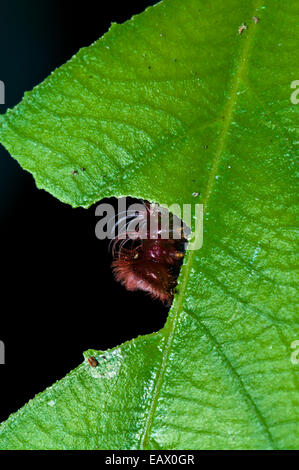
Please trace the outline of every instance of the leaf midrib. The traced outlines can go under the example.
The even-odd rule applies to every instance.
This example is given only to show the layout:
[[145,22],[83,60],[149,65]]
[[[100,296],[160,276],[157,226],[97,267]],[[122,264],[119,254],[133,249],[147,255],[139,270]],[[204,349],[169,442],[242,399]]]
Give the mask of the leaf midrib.
[[[182,307],[188,279],[193,263],[195,249],[186,253],[184,269],[181,279],[179,291],[175,299],[175,303],[169,314],[169,319],[164,327],[166,344],[162,358],[160,369],[157,374],[156,382],[153,393],[152,399],[143,434],[140,439],[140,448],[144,449],[148,448],[150,438],[150,434],[156,409],[158,404],[158,400],[170,353],[178,319],[182,311]],[[213,163],[203,199],[203,206],[205,211],[207,210],[209,201],[215,181],[215,177],[217,172],[231,123],[238,97],[238,92],[240,81],[243,76],[253,39],[255,29],[252,24],[251,27],[241,35],[240,40],[243,40],[244,45],[237,62],[236,72],[232,81],[230,96],[225,107],[222,132],[220,133],[218,145],[216,149]],[[274,441],[272,436],[269,430],[265,419],[257,408],[252,398],[248,393],[242,381],[241,383],[252,404],[257,420],[263,429],[271,448],[275,448]],[[258,0],[253,9],[252,16],[262,4],[262,0]],[[224,354],[225,359],[228,360]]]

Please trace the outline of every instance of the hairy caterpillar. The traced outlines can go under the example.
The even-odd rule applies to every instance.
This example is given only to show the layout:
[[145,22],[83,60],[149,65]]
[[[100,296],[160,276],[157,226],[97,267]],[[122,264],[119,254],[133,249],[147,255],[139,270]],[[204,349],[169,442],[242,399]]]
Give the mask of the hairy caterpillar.
[[[113,258],[112,267],[115,279],[123,284],[128,291],[142,290],[150,294],[152,298],[159,299],[169,307],[172,302],[177,279],[184,255],[186,239],[181,221],[179,225],[174,226],[173,216],[167,212],[169,223],[165,228],[162,220],[163,208],[144,201],[144,210],[136,214],[124,216],[127,221],[125,228],[112,242],[112,250]],[[129,227],[133,220],[136,228],[133,232]],[[151,222],[156,216],[156,224],[152,227]]]

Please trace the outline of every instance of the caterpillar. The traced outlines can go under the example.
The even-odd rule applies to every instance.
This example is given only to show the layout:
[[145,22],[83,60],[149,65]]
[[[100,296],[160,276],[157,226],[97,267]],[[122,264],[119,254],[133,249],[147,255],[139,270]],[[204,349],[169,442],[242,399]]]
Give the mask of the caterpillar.
[[[112,268],[116,281],[120,282],[127,290],[132,291],[141,290],[146,292],[154,299],[160,299],[167,307],[171,305],[173,298],[178,276],[185,252],[186,239],[181,221],[179,225],[174,226],[174,220],[172,215],[168,213],[169,217],[169,224],[164,228],[162,221],[162,217],[165,212],[160,206],[151,204],[147,201],[143,202],[144,210],[136,214],[125,215],[127,222],[124,229],[112,240],[112,253],[113,257]],[[137,227],[134,233],[128,228],[133,221]],[[152,228],[151,220],[156,217],[157,222]],[[136,225],[137,216],[138,220]]]

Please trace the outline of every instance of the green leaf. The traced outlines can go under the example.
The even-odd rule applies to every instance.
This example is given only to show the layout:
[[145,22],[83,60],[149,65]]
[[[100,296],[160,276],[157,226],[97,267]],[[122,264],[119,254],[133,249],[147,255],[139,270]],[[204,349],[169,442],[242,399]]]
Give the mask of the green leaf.
[[[299,105],[291,103],[291,83],[298,78],[299,51],[297,42],[299,5],[295,0],[242,1],[165,0],[122,25],[114,24],[106,35],[91,46],[80,50],[77,55],[24,97],[20,104],[0,118],[0,140],[23,167],[33,173],[37,185],[70,205],[87,207],[104,197],[129,195],[165,204],[204,203],[204,239],[202,249],[187,252],[179,279],[178,291],[164,328],[159,332],[138,338],[105,352],[88,351],[85,356],[95,355],[98,367],[90,367],[86,360],[66,377],[36,397],[1,425],[0,448],[54,449],[286,449],[299,448],[299,365],[291,361],[291,343],[298,338],[295,240],[296,190],[294,158],[298,134]],[[238,30],[243,23],[248,27],[239,34]],[[194,192],[201,193],[195,202]]]

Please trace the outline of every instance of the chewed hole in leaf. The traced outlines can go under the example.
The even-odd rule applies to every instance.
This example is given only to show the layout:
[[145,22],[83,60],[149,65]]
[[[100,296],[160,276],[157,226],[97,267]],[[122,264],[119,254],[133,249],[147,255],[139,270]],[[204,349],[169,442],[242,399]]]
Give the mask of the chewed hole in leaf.
[[111,240],[110,245],[113,260],[112,268],[115,279],[119,282],[129,291],[144,291],[154,299],[158,299],[167,307],[171,306],[181,265],[184,257],[189,229],[178,217],[169,212],[167,208],[146,201],[140,200],[127,204],[126,198],[121,198],[119,202],[118,213],[112,217],[107,217],[107,232]]

